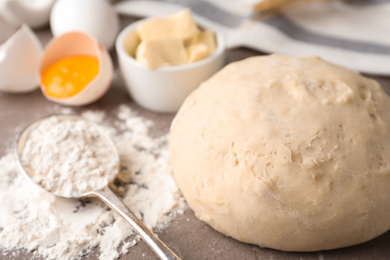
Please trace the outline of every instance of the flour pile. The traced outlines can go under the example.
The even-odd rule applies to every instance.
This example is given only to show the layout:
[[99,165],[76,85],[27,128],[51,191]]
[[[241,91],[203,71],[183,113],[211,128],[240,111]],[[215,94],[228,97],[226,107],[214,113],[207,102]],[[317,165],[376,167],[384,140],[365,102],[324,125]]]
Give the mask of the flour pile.
[[118,172],[119,158],[115,150],[111,144],[93,123],[75,116],[53,116],[43,119],[38,125],[29,130],[28,139],[21,154],[21,160],[30,177],[38,184],[48,191],[56,195],[67,197],[81,197],[85,192],[100,190],[109,184],[114,178]]
[[[114,212],[109,210],[100,202],[93,200],[85,202],[57,198],[44,192],[26,179],[19,171],[16,160],[13,154],[8,154],[0,159],[0,203],[2,207],[0,211],[0,246],[2,250],[26,249],[49,259],[76,259],[91,252],[92,248],[98,246],[100,250],[100,259],[116,259],[122,254],[127,253],[129,248],[137,243],[139,236],[133,236],[125,242],[125,238],[135,234],[130,225]],[[154,123],[136,115],[129,107],[123,105],[119,107],[115,124],[118,130],[109,126],[102,127],[105,132],[110,135],[117,147],[120,157],[120,171],[115,181],[110,186],[117,194],[122,195],[122,200],[150,229],[157,230],[164,228],[175,215],[182,213],[186,205],[172,176],[169,163],[168,134],[155,138],[150,136],[149,130]],[[88,111],[82,115],[99,123],[105,117],[101,111]]]

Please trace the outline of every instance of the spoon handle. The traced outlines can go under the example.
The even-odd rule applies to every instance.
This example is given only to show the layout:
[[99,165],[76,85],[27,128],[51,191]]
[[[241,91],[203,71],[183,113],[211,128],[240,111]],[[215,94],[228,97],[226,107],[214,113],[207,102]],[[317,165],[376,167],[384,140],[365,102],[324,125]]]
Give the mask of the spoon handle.
[[161,259],[166,260],[180,260],[180,258],[171,250],[149,229],[147,227],[121,200],[106,186],[103,190],[90,192],[84,196],[86,197],[94,197],[98,198],[102,201],[108,206],[119,213],[133,228],[143,239],[155,252]]

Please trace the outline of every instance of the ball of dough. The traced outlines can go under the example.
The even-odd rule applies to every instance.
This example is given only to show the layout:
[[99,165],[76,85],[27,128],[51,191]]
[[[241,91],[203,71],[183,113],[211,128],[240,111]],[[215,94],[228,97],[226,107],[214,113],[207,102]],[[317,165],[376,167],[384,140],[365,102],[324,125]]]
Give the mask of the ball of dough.
[[357,73],[314,57],[296,58],[279,55],[255,57],[228,65],[203,84],[186,99],[171,126],[170,153],[175,177],[189,205],[198,217],[222,233],[244,242],[286,251],[311,251],[338,248],[365,242],[387,231],[390,226],[390,100],[378,83]]

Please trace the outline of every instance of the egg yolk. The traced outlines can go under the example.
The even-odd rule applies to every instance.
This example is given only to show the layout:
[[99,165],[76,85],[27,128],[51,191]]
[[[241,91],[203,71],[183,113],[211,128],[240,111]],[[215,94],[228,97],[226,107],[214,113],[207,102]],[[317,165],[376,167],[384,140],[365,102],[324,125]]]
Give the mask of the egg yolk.
[[98,58],[89,56],[76,56],[64,58],[58,61],[53,64],[42,73],[42,82],[47,94],[50,96],[58,98],[65,98],[74,96],[86,87],[97,75],[99,71],[99,62]]

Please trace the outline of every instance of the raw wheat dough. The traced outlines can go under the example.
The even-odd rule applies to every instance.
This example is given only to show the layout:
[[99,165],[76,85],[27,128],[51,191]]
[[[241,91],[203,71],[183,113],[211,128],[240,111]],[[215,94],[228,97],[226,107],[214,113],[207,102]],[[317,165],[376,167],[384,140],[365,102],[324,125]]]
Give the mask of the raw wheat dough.
[[255,57],[229,65],[202,85],[188,97],[172,124],[170,145],[171,159],[176,179],[189,205],[200,219],[208,223],[217,230],[238,240],[266,247],[289,251],[309,251],[339,248],[364,242],[386,232],[390,226],[390,100],[378,83],[357,73],[314,57],[296,58],[274,55],[265,57]]

